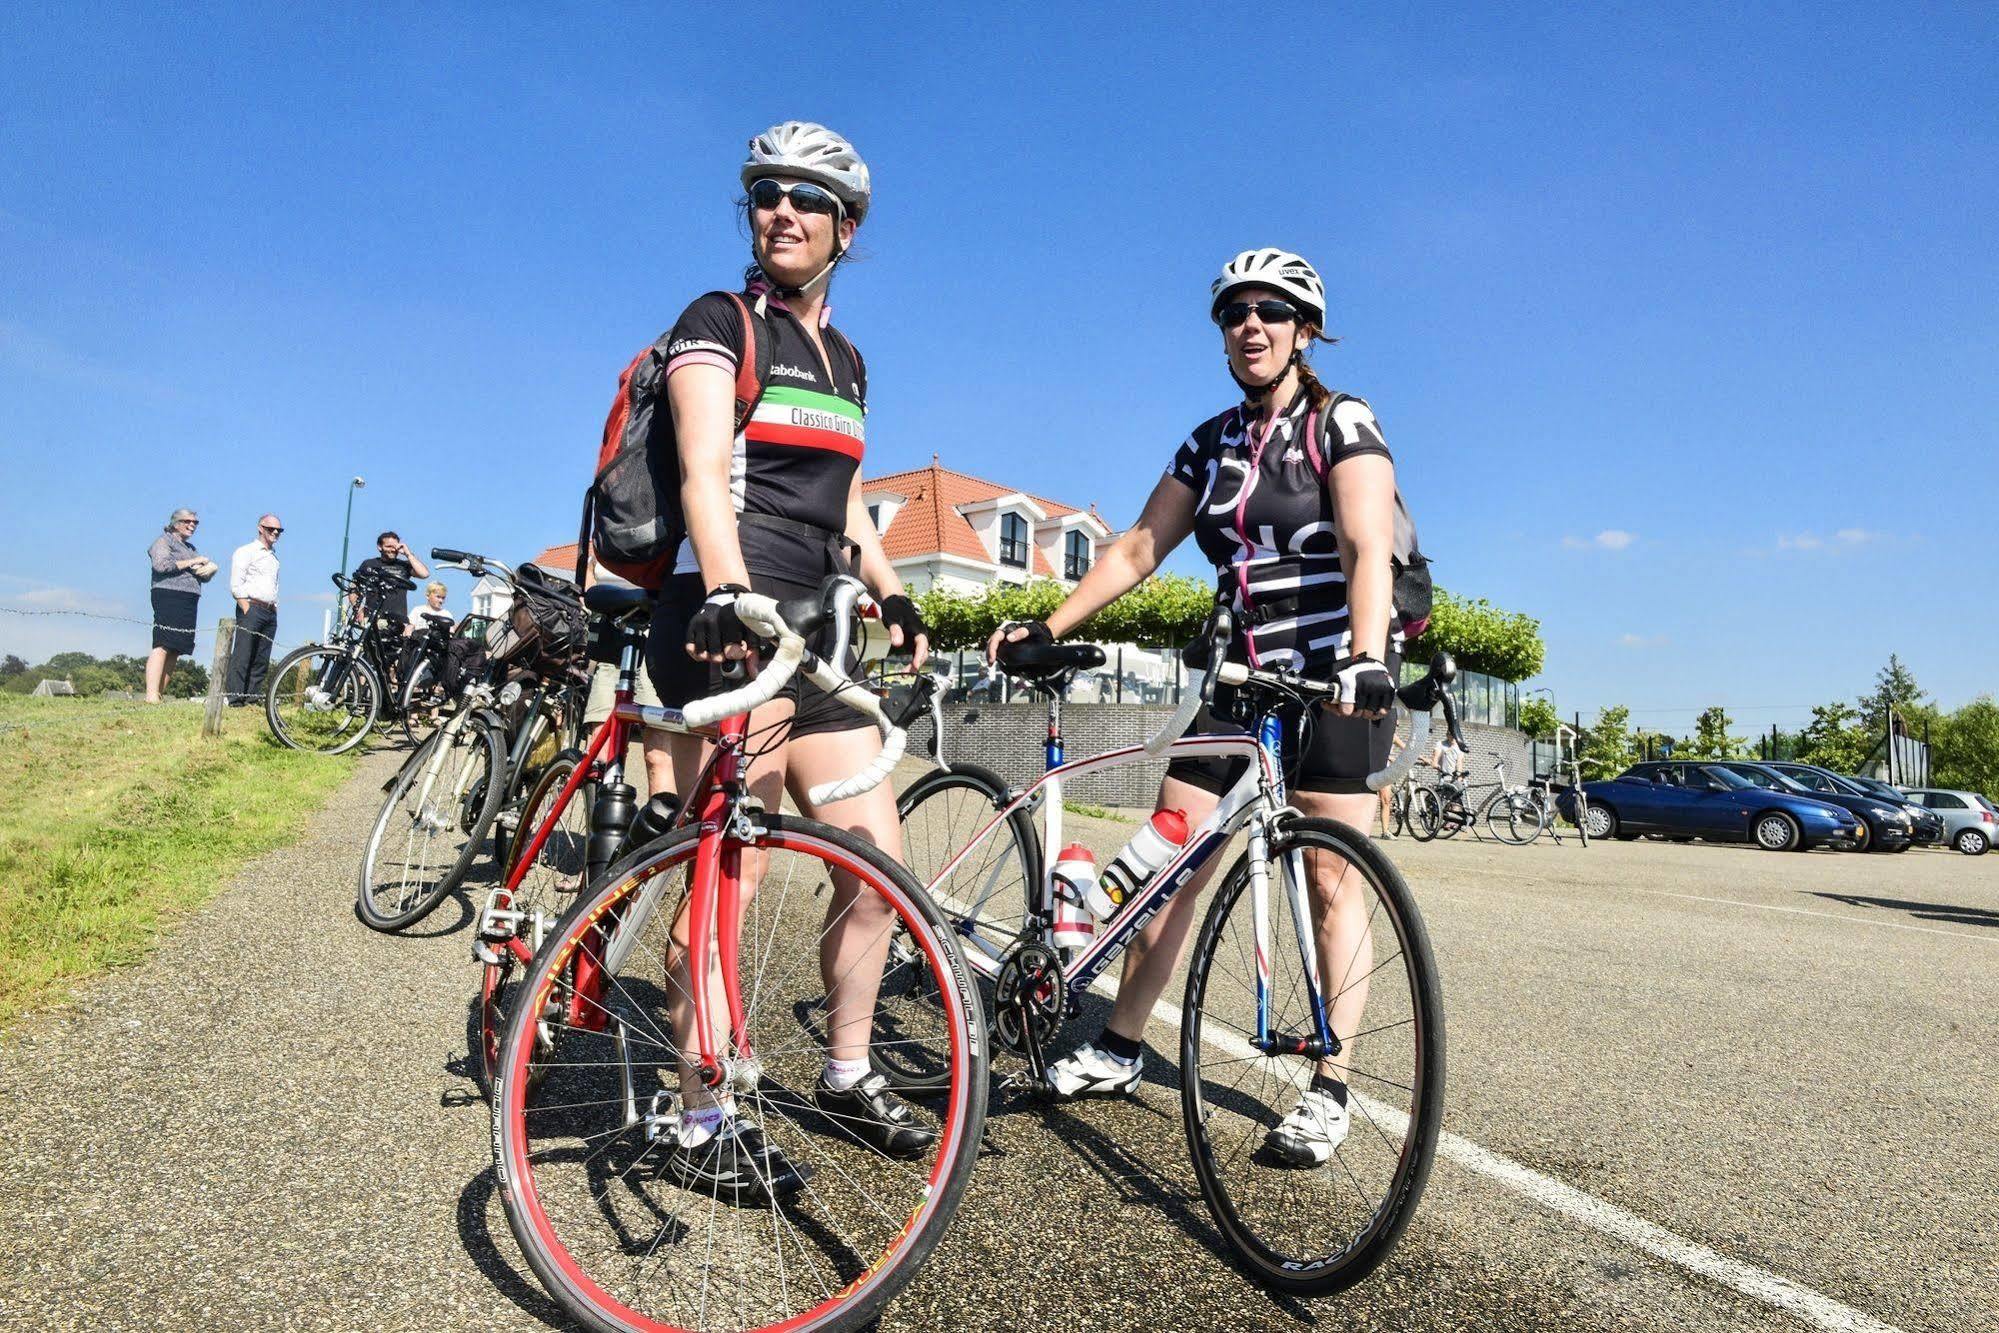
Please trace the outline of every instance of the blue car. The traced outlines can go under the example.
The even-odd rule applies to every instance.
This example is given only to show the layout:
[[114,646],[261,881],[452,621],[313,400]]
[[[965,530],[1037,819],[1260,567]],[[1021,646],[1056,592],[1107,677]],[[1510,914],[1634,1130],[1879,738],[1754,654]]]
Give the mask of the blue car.
[[[1649,833],[1682,840],[1699,839],[1717,842],[1752,842],[1765,850],[1784,851],[1859,845],[1866,835],[1865,825],[1853,813],[1816,798],[1758,786],[1719,764],[1695,762],[1649,762],[1637,764],[1615,779],[1583,784],[1588,800],[1587,831],[1591,837],[1628,839]],[[1558,799],[1558,810],[1573,822],[1575,815],[1574,792],[1565,791]]]

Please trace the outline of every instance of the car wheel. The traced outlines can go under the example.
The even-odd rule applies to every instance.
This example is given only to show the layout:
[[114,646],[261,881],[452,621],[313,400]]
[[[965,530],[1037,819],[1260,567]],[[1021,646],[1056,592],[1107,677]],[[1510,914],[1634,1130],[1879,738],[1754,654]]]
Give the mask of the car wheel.
[[1952,844],[1960,853],[1970,856],[1978,856],[1986,853],[1990,846],[1990,840],[1979,828],[1964,828],[1956,835]]
[[1863,820],[1861,824],[1859,834],[1850,850],[1857,852],[1865,852],[1871,850],[1873,841],[1871,828]]
[[1617,817],[1609,808],[1592,800],[1586,812],[1586,831],[1589,837],[1597,839],[1626,836],[1619,834]]
[[1802,841],[1799,827],[1793,817],[1773,810],[1758,817],[1753,831],[1757,845],[1765,850],[1776,851],[1787,851],[1797,849]]

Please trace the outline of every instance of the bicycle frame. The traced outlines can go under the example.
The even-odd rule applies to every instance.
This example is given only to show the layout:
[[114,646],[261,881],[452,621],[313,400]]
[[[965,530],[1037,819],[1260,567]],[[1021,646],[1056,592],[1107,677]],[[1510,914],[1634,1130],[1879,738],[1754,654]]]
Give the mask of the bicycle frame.
[[[1181,737],[1156,754],[1141,744],[1070,762],[1063,762],[1059,696],[1051,700],[1047,771],[1038,781],[1017,794],[943,866],[926,889],[947,913],[964,908],[940,892],[940,885],[1019,808],[1042,805],[1045,847],[1062,846],[1062,785],[1066,780],[1160,757],[1248,757],[1249,767],[1182,847],[1063,968],[1065,1010],[1072,1014],[1115,955],[1168,903],[1237,832],[1248,826],[1250,883],[1256,950],[1257,1031],[1252,1042],[1261,1052],[1323,1056],[1339,1053],[1321,985],[1302,857],[1294,852],[1287,895],[1309,991],[1315,1031],[1310,1036],[1272,1032],[1269,1021],[1271,968],[1269,902],[1269,829],[1289,809],[1280,762],[1281,721],[1266,715],[1257,734]],[[988,978],[996,978],[1006,955],[991,953],[962,920],[956,927],[972,946],[964,951],[969,967]],[[1053,928],[1053,870],[1044,869],[1030,929],[1044,939]]]

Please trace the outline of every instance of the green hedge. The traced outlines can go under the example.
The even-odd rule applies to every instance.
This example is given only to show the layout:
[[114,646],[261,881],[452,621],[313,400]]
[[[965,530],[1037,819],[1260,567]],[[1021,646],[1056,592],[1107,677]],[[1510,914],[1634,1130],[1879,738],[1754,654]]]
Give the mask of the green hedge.
[[[1409,660],[1424,660],[1438,650],[1450,650],[1461,667],[1518,682],[1539,672],[1546,656],[1537,621],[1523,614],[1503,611],[1483,599],[1463,600],[1439,588],[1429,630],[1405,650]],[[1077,630],[1074,639],[1151,645],[1181,645],[1197,634],[1213,603],[1213,587],[1207,580],[1164,574],[1146,580]],[[1001,622],[1014,619],[1045,619],[1061,602],[1067,590],[1055,580],[1040,579],[1021,584],[996,584],[976,595],[931,589],[916,598],[933,633],[933,645],[939,649],[981,648]]]

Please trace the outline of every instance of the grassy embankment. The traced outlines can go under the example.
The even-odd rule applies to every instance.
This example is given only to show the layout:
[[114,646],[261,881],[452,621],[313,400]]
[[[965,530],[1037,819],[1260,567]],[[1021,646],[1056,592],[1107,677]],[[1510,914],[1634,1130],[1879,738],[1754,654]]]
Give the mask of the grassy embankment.
[[248,859],[288,841],[353,767],[350,759],[301,754],[278,747],[249,710],[233,712],[223,739],[202,739],[198,704],[119,704],[90,699],[33,699],[0,695],[0,1026],[25,1010],[60,999],[72,985],[107,968],[137,961],[173,919],[212,897]]

